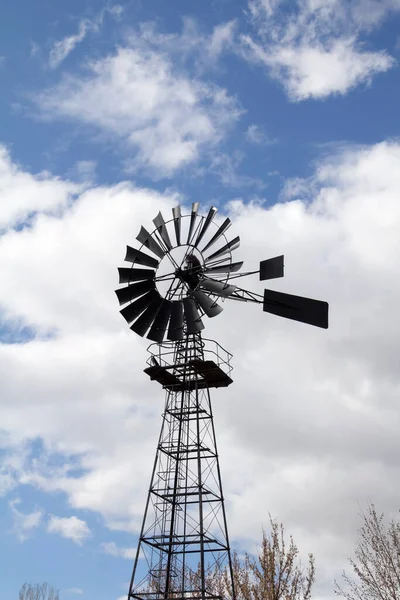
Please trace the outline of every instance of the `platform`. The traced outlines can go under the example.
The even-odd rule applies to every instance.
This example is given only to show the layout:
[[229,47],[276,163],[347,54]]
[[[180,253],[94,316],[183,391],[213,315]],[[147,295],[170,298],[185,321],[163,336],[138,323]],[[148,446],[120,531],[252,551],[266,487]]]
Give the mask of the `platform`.
[[[161,384],[163,388],[173,391],[189,390],[209,388],[228,387],[233,381],[213,360],[202,360],[196,359],[184,364],[164,366],[154,365],[144,369],[144,372],[149,375],[151,380],[154,380]],[[170,373],[171,370],[176,373]]]

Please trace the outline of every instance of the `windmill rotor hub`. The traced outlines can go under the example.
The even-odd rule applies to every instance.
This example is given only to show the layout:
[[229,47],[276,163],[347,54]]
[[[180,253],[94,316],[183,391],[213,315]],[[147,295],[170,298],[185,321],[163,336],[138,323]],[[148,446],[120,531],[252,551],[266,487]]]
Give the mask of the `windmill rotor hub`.
[[202,254],[199,250],[188,245],[174,246],[161,260],[156,272],[155,277],[156,288],[162,297],[171,300],[181,300],[186,294],[188,289],[194,289],[198,283],[202,272],[204,268],[204,260]]

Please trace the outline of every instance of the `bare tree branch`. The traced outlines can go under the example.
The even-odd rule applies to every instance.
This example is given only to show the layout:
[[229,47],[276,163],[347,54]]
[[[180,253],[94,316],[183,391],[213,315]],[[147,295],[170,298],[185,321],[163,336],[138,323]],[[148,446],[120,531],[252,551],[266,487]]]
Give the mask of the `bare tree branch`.
[[40,584],[36,584],[24,583],[19,592],[19,600],[59,600],[59,593],[56,589],[51,586],[46,582]]
[[361,512],[363,523],[359,531],[359,540],[355,552],[355,558],[348,559],[354,572],[356,580],[343,571],[343,579],[347,586],[345,590],[335,581],[335,593],[349,600],[400,600],[400,522],[392,520],[387,528],[383,522],[384,514],[378,515],[374,505],[370,503],[366,513]]

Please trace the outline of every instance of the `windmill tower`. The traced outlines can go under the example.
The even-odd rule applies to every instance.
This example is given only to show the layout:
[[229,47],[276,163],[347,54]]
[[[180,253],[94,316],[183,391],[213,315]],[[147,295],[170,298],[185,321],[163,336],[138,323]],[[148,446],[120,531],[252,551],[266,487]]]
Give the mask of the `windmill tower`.
[[128,599],[145,600],[224,600],[224,591],[218,584],[218,573],[225,573],[225,583],[231,597],[235,598],[229,540],[210,395],[210,388],[226,387],[231,384],[231,355],[215,342],[202,337],[203,317],[213,318],[223,310],[219,303],[225,299],[262,304],[265,312],[324,328],[328,328],[328,304],[324,302],[269,290],[262,296],[232,284],[231,280],[259,272],[260,280],[283,277],[283,256],[261,261],[259,271],[240,272],[243,262],[233,262],[232,253],[240,246],[239,236],[229,241],[226,233],[232,222],[227,218],[218,227],[214,220],[217,209],[212,207],[205,217],[198,213],[199,203],[194,203],[190,214],[182,216],[180,205],[172,210],[172,220],[165,221],[160,212],[153,221],[155,228],[151,234],[142,226],[136,239],[141,245],[138,250],[128,246],[125,260],[132,265],[119,269],[120,284],[129,284],[116,291],[120,304],[125,305],[120,312],[134,332],[152,341],[146,373],[166,390],[166,396],[161,428],[128,595]]

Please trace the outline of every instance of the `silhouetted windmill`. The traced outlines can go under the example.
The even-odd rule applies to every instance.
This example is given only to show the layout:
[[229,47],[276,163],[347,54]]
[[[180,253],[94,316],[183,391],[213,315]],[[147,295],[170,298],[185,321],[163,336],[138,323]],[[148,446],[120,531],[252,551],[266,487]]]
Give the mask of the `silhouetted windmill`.
[[232,222],[227,217],[218,227],[213,220],[218,209],[212,207],[205,217],[198,214],[199,203],[194,203],[190,214],[182,216],[180,205],[172,210],[173,219],[165,222],[160,212],[154,220],[155,229],[150,233],[142,227],[136,239],[141,245],[139,250],[128,246],[125,260],[132,266],[119,269],[120,284],[129,284],[116,291],[120,304],[126,306],[120,311],[134,332],[155,342],[149,347],[150,355],[145,372],[166,390],[166,398],[160,433],[129,591],[128,599],[157,600],[173,598],[177,600],[212,600],[223,599],[214,589],[210,578],[215,571],[227,567],[234,596],[230,549],[209,388],[231,385],[231,355],[214,341],[202,339],[203,317],[215,317],[223,310],[219,303],[223,299],[262,304],[265,312],[324,328],[328,328],[328,303],[265,289],[263,296],[231,284],[232,280],[256,273],[264,280],[283,277],[283,255],[260,262],[259,272],[239,272],[244,263],[232,261],[232,252],[239,247],[240,239],[236,237],[229,241],[225,235]]

